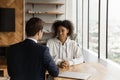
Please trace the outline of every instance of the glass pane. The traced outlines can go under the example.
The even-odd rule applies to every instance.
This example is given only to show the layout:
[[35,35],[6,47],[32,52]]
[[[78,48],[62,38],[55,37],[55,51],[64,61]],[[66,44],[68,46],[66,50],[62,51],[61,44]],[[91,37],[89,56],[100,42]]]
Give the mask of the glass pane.
[[105,59],[106,57],[106,21],[107,15],[106,17],[107,9],[107,0],[101,0],[101,4],[100,9],[101,9],[100,16],[100,57]]
[[89,0],[89,49],[94,52],[98,53],[98,0]]
[[79,44],[83,45],[82,44],[82,0],[77,0],[77,17],[78,15],[77,20],[77,28],[78,32],[77,30],[78,37],[77,35],[78,39],[79,40],[77,40]]
[[120,1],[120,0],[109,0],[109,7],[108,12],[109,10],[108,15],[108,58],[120,64],[120,3],[119,5]]

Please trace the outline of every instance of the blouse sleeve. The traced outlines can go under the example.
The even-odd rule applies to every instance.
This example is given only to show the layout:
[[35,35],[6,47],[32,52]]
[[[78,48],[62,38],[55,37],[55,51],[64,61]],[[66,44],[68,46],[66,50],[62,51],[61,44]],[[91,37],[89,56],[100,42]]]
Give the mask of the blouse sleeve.
[[51,49],[52,48],[52,44],[51,40],[48,40],[46,46],[49,48],[50,54],[52,57],[54,56]]
[[[62,59],[59,59],[57,54],[56,56],[54,52],[56,51],[52,50],[54,49],[53,44],[54,41],[52,40],[48,40],[47,42],[47,46],[49,49],[50,53],[56,64],[57,65],[59,65],[61,63]],[[58,52],[56,52],[56,53],[57,53]]]
[[84,59],[83,54],[81,49],[75,41],[73,44],[73,51],[74,55],[73,53],[73,58],[70,62],[69,60],[70,65],[72,65],[79,64],[84,62]]

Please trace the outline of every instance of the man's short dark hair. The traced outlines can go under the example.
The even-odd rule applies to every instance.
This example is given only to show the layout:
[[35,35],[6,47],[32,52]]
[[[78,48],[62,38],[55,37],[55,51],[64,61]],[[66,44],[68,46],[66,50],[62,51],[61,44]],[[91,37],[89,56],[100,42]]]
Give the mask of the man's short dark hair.
[[35,34],[41,30],[42,32],[43,28],[43,25],[44,21],[43,23],[42,19],[35,17],[33,17],[27,21],[25,31],[26,31],[26,35],[29,36],[34,36]]

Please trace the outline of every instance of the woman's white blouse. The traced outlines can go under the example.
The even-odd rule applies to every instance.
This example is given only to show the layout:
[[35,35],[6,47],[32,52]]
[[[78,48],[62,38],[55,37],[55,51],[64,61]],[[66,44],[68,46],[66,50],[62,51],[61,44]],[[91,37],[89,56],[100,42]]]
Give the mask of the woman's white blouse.
[[53,38],[48,40],[47,45],[49,48],[51,56],[53,57],[56,64],[59,65],[59,63],[63,60],[68,60],[70,64],[71,65],[80,64],[78,63],[83,63],[84,59],[83,61],[83,55],[81,49],[74,40],[72,40],[68,37],[66,41],[62,46],[62,43],[60,42],[61,41],[56,38]]

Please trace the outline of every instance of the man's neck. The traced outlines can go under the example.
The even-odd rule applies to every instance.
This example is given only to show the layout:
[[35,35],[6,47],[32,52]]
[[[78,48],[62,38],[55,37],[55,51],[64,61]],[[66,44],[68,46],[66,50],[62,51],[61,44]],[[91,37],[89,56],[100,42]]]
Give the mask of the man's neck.
[[30,39],[36,42],[36,44],[38,39],[35,37],[28,37],[28,39]]

